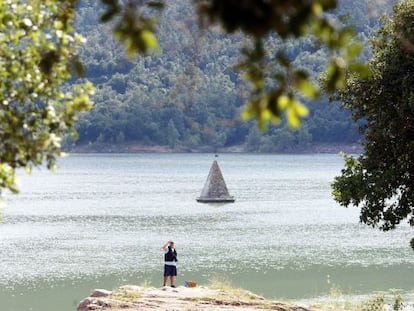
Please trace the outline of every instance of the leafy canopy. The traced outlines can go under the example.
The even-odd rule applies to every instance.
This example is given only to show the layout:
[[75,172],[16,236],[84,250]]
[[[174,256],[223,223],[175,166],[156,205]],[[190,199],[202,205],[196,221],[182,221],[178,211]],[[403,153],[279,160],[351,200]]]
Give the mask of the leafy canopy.
[[[414,29],[413,25],[414,15],[414,0],[404,0],[394,7],[394,13],[392,17],[387,17],[372,42],[373,56],[369,63],[369,67],[372,73],[366,81],[350,74],[346,87],[339,95],[345,108],[352,110],[354,119],[360,119],[365,120],[362,130],[365,135],[364,153],[356,159],[345,155],[345,166],[340,176],[336,177],[332,187],[335,199],[342,205],[346,207],[353,205],[361,207],[360,221],[364,223],[385,230],[393,229],[404,220],[414,227],[414,74]],[[414,238],[410,243],[414,250]]]
[[88,109],[91,105],[89,98],[92,88],[89,83],[64,85],[74,72],[81,69],[76,57],[76,48],[82,41],[82,37],[74,33],[71,26],[74,10],[75,1],[44,0],[36,1],[5,0],[0,2],[0,188],[7,188],[16,193],[15,170],[22,167],[29,170],[45,161],[50,169],[54,166],[56,157],[60,155],[60,140],[65,133],[75,134],[74,125],[77,113]]

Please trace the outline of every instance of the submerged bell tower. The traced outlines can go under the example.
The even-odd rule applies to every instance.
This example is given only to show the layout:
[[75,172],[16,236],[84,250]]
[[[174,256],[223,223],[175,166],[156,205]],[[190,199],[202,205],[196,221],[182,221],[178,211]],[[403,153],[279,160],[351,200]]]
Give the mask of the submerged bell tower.
[[235,202],[234,196],[230,196],[225,182],[219,166],[217,160],[214,160],[210,169],[207,179],[199,197],[196,200],[201,203],[231,203]]

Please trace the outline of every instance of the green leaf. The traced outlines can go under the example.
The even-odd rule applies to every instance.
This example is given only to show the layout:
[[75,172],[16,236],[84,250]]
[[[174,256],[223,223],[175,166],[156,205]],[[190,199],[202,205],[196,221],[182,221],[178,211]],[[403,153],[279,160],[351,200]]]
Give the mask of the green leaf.
[[370,71],[368,66],[364,64],[358,63],[351,63],[349,66],[350,71],[351,71],[358,74],[361,78],[366,79],[370,77],[371,75],[371,71]]
[[287,119],[288,123],[291,127],[295,129],[299,128],[300,124],[300,120],[296,112],[293,108],[294,107],[288,107],[287,110]]
[[290,104],[291,102],[291,98],[285,95],[284,95],[277,97],[277,107],[279,110],[283,110],[287,108]]
[[349,59],[355,58],[360,52],[362,49],[362,44],[360,43],[354,43],[350,45],[349,45],[347,49],[346,50],[346,58]]
[[153,33],[147,30],[143,30],[141,33],[141,38],[144,42],[147,48],[154,50],[156,50],[158,47],[157,39]]
[[312,99],[318,96],[319,95],[319,91],[317,87],[310,81],[307,79],[302,79],[296,83],[296,87],[302,94],[311,99]]
[[309,111],[307,107],[297,100],[293,100],[292,103],[293,109],[294,109],[297,116],[301,117],[305,117],[309,115]]

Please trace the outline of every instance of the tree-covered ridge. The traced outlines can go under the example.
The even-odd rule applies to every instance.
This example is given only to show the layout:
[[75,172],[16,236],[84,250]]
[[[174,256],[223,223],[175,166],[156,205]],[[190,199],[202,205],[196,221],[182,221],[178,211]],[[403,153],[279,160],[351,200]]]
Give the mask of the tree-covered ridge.
[[[329,103],[327,98],[308,102],[310,113],[298,131],[293,131],[285,126],[271,126],[265,134],[259,132],[255,123],[242,121],[238,114],[250,91],[243,78],[232,69],[239,56],[238,49],[245,43],[240,35],[225,35],[218,29],[200,29],[190,1],[169,2],[162,15],[157,34],[161,53],[132,59],[125,58],[122,48],[111,35],[111,25],[99,25],[99,13],[102,9],[96,1],[83,1],[78,8],[77,28],[89,40],[80,53],[87,71],[86,77],[94,83],[97,88],[94,107],[78,121],[77,127],[80,138],[78,144],[137,142],[150,145],[168,145],[172,147],[179,145],[192,147],[209,146],[213,148],[245,144],[247,150],[268,152],[281,151],[298,151],[306,148],[313,143],[347,143],[357,141],[359,137],[357,127],[349,120],[349,113],[341,110],[338,103]],[[378,24],[378,16],[384,5],[379,6],[377,1],[340,1],[338,10],[332,18],[342,17],[348,23],[356,22],[356,29],[361,32],[359,36],[364,40]],[[311,37],[287,42],[283,49],[294,65],[307,69],[316,80],[328,60],[327,51],[316,46]],[[266,39],[275,50],[281,46],[282,41],[274,36]]]

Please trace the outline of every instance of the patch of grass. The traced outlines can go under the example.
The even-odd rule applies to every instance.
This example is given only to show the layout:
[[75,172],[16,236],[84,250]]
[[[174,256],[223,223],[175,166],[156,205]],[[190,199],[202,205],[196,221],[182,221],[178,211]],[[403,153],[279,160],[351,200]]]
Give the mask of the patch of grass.
[[150,288],[151,286],[151,282],[148,280],[143,280],[139,285],[140,287],[145,288]]
[[359,311],[383,311],[385,307],[385,294],[383,293],[377,293],[375,296],[368,300],[363,302],[359,305]]
[[214,289],[219,290],[228,294],[235,296],[240,299],[253,300],[263,300],[263,298],[250,292],[250,291],[239,288],[234,287],[229,280],[224,278],[225,277],[214,276],[216,277],[213,277],[209,280],[208,287]]
[[347,300],[344,295],[342,291],[339,287],[334,284],[333,284],[330,289],[329,295],[329,299],[331,302],[322,310],[325,310],[330,311],[330,310],[334,311],[338,310],[339,311],[351,311],[355,310],[356,306],[355,303],[353,303]]
[[142,297],[141,293],[135,289],[127,286],[123,286],[125,287],[115,289],[109,296],[110,299],[112,299],[120,301],[129,302],[131,303]]
[[[388,310],[399,311],[403,309],[404,303],[402,297],[399,293],[395,291],[391,291],[391,297],[384,292],[380,292],[376,293],[366,300],[359,302],[352,302],[342,299],[343,295],[338,288],[334,287],[331,291],[328,302],[313,305],[309,308],[314,311],[381,311]],[[393,309],[388,309],[387,306],[388,305]]]
[[234,289],[234,288],[229,280],[219,276],[215,276],[211,278],[210,278],[208,283],[207,286],[213,289],[221,290],[225,291],[229,290]]
[[383,292],[379,292],[375,294],[372,298],[364,302],[359,306],[362,308],[357,311],[382,311],[386,309],[387,303],[391,307],[393,311],[401,311],[404,307],[404,302],[402,297],[398,290],[390,290],[391,295],[387,295]]
[[[250,306],[258,310],[262,309],[269,310],[294,310],[294,307],[289,303],[281,301],[268,300],[261,296],[255,294],[247,290],[239,288],[235,288],[228,279],[221,277],[216,276],[210,279],[207,286],[212,289],[215,289],[219,291],[219,293],[213,297],[208,297],[208,300],[213,303],[222,304],[228,304],[234,306]],[[203,300],[206,300],[205,296]]]

